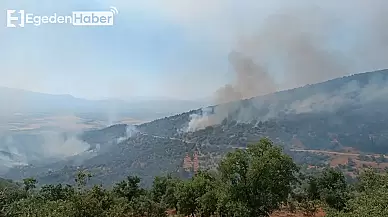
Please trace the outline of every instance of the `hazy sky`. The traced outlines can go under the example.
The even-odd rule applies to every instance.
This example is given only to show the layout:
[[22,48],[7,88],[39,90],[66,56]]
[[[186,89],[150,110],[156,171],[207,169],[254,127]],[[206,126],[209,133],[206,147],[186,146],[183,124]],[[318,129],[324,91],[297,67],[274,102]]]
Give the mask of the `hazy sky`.
[[[108,27],[76,27],[69,25],[43,25],[38,27],[30,26],[23,28],[5,28],[5,14],[0,19],[3,24],[0,31],[0,86],[12,87],[50,93],[71,94],[78,97],[93,98],[115,97],[124,99],[131,96],[164,96],[190,99],[210,96],[221,86],[232,80],[234,75],[228,62],[228,54],[246,38],[260,33],[260,28],[269,16],[276,14],[283,8],[308,9],[314,5],[336,15],[337,21],[330,23],[330,32],[320,31],[324,36],[329,38],[322,47],[347,54],[347,64],[352,66],[350,70],[355,72],[385,67],[377,58],[366,61],[358,61],[372,52],[373,48],[366,46],[367,50],[356,52],[352,48],[367,41],[362,39],[371,27],[369,18],[374,18],[375,10],[388,5],[382,0],[366,1],[358,0],[334,0],[322,1],[300,0],[289,1],[273,0],[262,1],[256,0],[146,0],[139,1],[129,0],[90,0],[86,1],[74,0],[1,0],[0,7],[4,14],[6,9],[22,9],[34,14],[49,15],[55,13],[67,15],[74,10],[109,10],[109,6],[115,6],[119,12],[115,19],[115,25]],[[270,74],[277,83],[286,83],[286,70],[274,63]]]

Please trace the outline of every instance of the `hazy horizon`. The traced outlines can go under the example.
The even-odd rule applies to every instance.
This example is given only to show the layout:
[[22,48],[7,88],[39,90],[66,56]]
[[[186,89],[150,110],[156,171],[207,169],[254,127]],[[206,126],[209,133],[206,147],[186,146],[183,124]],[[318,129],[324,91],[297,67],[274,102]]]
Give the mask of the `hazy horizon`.
[[44,93],[67,95],[85,99],[119,99],[124,100],[138,97],[149,98],[165,98],[189,100],[207,99],[229,84],[236,90],[245,86],[247,81],[253,82],[238,62],[231,62],[228,56],[235,50],[252,59],[257,66],[253,78],[255,83],[247,85],[264,86],[260,89],[249,90],[249,97],[253,94],[262,94],[327,80],[345,75],[387,68],[388,45],[387,40],[388,33],[384,27],[388,3],[383,0],[368,2],[362,0],[328,1],[313,1],[301,0],[290,2],[280,0],[270,1],[255,1],[217,0],[210,2],[202,0],[189,0],[184,2],[173,0],[138,2],[118,0],[80,2],[75,0],[54,2],[47,0],[42,0],[39,5],[34,1],[17,1],[5,0],[0,3],[0,8],[22,10],[39,15],[66,14],[76,10],[109,10],[110,5],[116,7],[119,12],[116,16],[114,25],[107,27],[76,27],[69,25],[48,24],[40,26],[27,26],[23,28],[0,28],[0,46],[7,51],[0,54],[0,86]]
[[149,96],[138,95],[130,96],[125,98],[107,97],[98,97],[94,98],[82,97],[77,96],[67,93],[56,93],[40,91],[37,91],[25,89],[14,87],[0,86],[0,91],[3,89],[7,89],[11,90],[34,93],[41,94],[45,94],[55,96],[69,96],[78,99],[88,100],[95,101],[111,100],[124,101],[138,100],[145,101],[149,100],[153,101],[164,100],[168,100],[189,101],[196,101],[207,100],[205,99],[211,98],[211,96],[189,99],[181,98],[170,96],[161,96],[163,95],[157,96],[159,95]]

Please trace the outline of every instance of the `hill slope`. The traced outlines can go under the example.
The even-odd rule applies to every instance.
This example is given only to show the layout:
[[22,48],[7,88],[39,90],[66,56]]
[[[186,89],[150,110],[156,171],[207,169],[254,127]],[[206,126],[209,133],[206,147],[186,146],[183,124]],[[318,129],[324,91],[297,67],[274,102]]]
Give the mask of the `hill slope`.
[[[267,95],[216,106],[211,108],[195,110],[177,115],[156,120],[139,126],[139,128],[153,134],[164,135],[176,135],[180,131],[187,128],[190,120],[205,116],[204,114],[215,113],[214,118],[209,121],[213,125],[220,124],[226,118],[230,120],[235,120],[239,122],[248,123],[254,120],[263,121],[274,119],[282,119],[293,115],[314,113],[313,114],[327,113],[331,115],[349,109],[361,109],[365,107],[366,110],[372,109],[385,112],[384,108],[388,103],[388,70],[374,71],[376,72],[361,73],[316,84],[279,92]],[[205,128],[199,125],[194,130]]]
[[[139,174],[148,184],[152,183],[149,177],[168,172],[176,172],[183,176],[189,175],[182,170],[183,163],[186,153],[192,155],[195,151],[199,152],[200,168],[211,168],[226,151],[235,148],[244,147],[249,143],[256,142],[262,137],[268,137],[284,147],[285,151],[300,159],[304,162],[311,160],[298,153],[293,153],[289,151],[296,146],[311,149],[341,150],[345,147],[353,147],[364,152],[384,153],[388,152],[388,95],[388,70],[358,74],[321,83],[267,95],[202,109],[195,110],[177,115],[160,119],[137,126],[130,136],[123,137],[126,125],[119,125],[91,133],[85,134],[84,140],[91,144],[100,144],[100,150],[95,150],[95,156],[82,162],[74,163],[73,161],[63,162],[50,173],[40,173],[39,180],[44,183],[71,180],[78,166],[90,170],[96,177],[97,181],[108,185],[113,182],[121,179],[128,174]],[[20,172],[21,168],[12,170],[7,177],[18,178],[27,175]],[[72,165],[61,170],[57,170],[60,165]],[[43,172],[48,170],[47,166],[37,171]]]

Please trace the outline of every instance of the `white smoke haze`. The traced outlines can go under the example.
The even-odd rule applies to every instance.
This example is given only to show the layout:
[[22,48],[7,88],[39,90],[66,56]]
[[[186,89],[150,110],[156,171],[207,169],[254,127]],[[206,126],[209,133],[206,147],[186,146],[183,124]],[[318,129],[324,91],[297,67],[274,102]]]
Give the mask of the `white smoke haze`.
[[357,80],[353,80],[345,84],[337,91],[333,92],[329,94],[315,94],[307,98],[302,100],[298,100],[292,103],[287,109],[292,112],[298,114],[312,112],[329,111],[333,111],[343,106],[351,104],[358,104],[365,105],[371,102],[379,100],[388,100],[388,81],[380,76],[382,75],[375,75],[369,80],[365,86],[361,86]]
[[126,131],[125,136],[121,137],[117,139],[116,143],[120,143],[130,138],[135,135],[139,132],[137,128],[135,127],[137,126],[131,125],[128,124],[126,127]]
[[0,147],[0,173],[3,172],[4,172],[8,169],[14,166],[28,165],[28,158],[21,153],[19,151],[16,147],[8,146],[10,147]]
[[24,134],[20,135],[7,135],[4,137],[3,143],[0,143],[0,172],[5,172],[9,169],[15,166],[34,164],[45,164],[62,160],[85,153],[90,147],[90,145],[79,140],[75,135],[66,137],[60,132],[45,131],[37,135],[37,140],[32,141],[29,143],[19,139],[20,138],[33,135]]
[[[388,31],[385,24],[388,19],[388,1],[365,1],[357,0],[348,3],[348,7],[322,7],[316,2],[307,3],[300,7],[286,5],[276,13],[269,16],[254,34],[243,35],[229,56],[229,61],[235,74],[234,80],[215,92],[215,104],[220,104],[272,93],[277,91],[320,82],[362,71],[369,71],[388,67]],[[348,96],[350,92],[354,92],[360,86],[354,82],[343,86],[340,92],[330,96],[319,94],[294,102],[286,109],[299,113],[331,109],[355,100]],[[214,115],[194,115],[188,125],[190,132],[220,123],[231,114],[237,113],[237,121],[249,120],[253,115],[251,109],[262,109],[252,101],[252,106],[245,107],[240,104],[236,106],[230,103],[223,105],[221,109],[216,109]],[[340,46],[341,38],[332,39],[334,34],[342,31],[336,25],[342,17],[348,22],[365,31],[361,36],[357,36],[354,46],[347,50],[336,49],[336,46]],[[363,88],[358,98],[362,103],[383,97],[386,92],[386,84],[375,85],[372,80],[369,85]],[[358,14],[358,18],[353,21],[354,15],[348,11],[353,7],[361,9],[365,7],[365,13]],[[264,120],[275,116],[277,112],[271,112],[274,108],[268,108],[269,114],[259,118]],[[279,103],[279,99],[268,97],[269,105],[275,107]],[[282,70],[283,82],[279,82],[273,77]],[[253,25],[250,29],[256,29]]]
[[77,155],[86,151],[90,148],[90,145],[86,143],[81,141],[77,138],[74,136],[71,137],[66,139],[61,136],[61,134],[56,132],[44,132],[46,133],[42,133],[43,139],[44,137],[44,142],[41,146],[42,152],[44,157],[51,158],[56,158],[60,159]]
[[197,130],[204,129],[208,126],[210,126],[216,124],[220,122],[221,121],[216,119],[220,116],[212,115],[212,109],[210,108],[204,108],[202,109],[201,110],[201,114],[192,114],[190,115],[190,119],[191,121],[189,122],[187,127],[183,127],[185,128],[181,130],[184,132],[193,132]]
[[212,123],[211,116],[201,115],[195,114],[191,114],[190,117],[190,121],[188,124],[187,129],[186,129],[183,131],[189,132],[193,132],[197,130],[204,129],[208,126],[213,124]]

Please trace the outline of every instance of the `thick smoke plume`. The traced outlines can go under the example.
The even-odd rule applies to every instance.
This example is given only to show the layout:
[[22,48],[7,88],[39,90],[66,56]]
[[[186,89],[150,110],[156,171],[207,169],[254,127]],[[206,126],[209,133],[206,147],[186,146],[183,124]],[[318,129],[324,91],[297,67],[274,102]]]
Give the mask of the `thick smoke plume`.
[[252,59],[246,57],[242,54],[238,52],[231,52],[229,56],[229,61],[232,66],[234,71],[236,74],[235,82],[219,89],[216,93],[216,102],[221,104],[242,99],[251,98],[256,96],[265,94],[270,93],[276,91],[276,86],[273,80],[269,75],[267,69],[262,66],[255,64]]
[[[215,108],[214,114],[205,114],[193,115],[187,130],[193,131],[217,124],[232,114],[239,121],[253,119],[252,108],[256,111],[265,109],[269,110],[261,119],[265,119],[278,115],[273,111],[279,103],[279,98],[270,96],[266,97],[266,103],[251,101],[247,107],[242,103],[227,103],[268,94],[281,90],[298,87],[303,85],[321,82],[353,73],[388,67],[388,32],[386,24],[388,13],[388,3],[384,1],[353,1],[346,10],[338,8],[330,10],[312,6],[308,8],[305,5],[303,10],[288,7],[267,18],[257,31],[257,34],[244,36],[229,56],[229,62],[235,74],[234,80],[215,92],[215,104],[224,104]],[[348,100],[347,95],[340,93],[359,88],[357,84],[349,83],[336,97],[317,94],[290,104],[286,109],[292,110],[297,112],[312,111],[325,105],[342,104]],[[346,30],[340,29],[337,23],[345,16],[350,16],[348,10],[353,7],[366,9],[365,13],[360,13],[358,19],[353,24],[364,30],[363,35],[355,37],[354,46],[344,50],[340,35],[346,35]],[[375,90],[372,83],[361,93],[366,93]],[[376,90],[384,93],[385,88]],[[346,20],[351,22],[351,18]],[[262,108],[263,104],[267,108]]]

